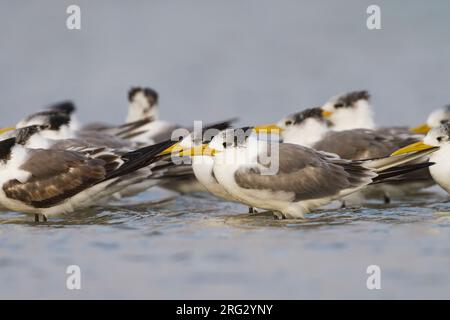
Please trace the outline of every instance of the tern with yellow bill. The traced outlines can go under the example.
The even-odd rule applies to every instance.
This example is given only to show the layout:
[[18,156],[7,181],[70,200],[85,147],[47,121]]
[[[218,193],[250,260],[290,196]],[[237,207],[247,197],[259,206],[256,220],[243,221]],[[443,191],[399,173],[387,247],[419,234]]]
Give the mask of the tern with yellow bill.
[[417,152],[423,152],[428,150],[439,149],[430,155],[430,162],[435,163],[430,169],[431,175],[436,182],[438,184],[450,194],[450,124],[446,123],[438,127],[431,129],[422,141],[405,147],[393,153],[394,156]]
[[[275,125],[266,126],[267,130],[273,130],[278,128],[284,143],[291,143],[334,154],[343,159],[354,160],[360,160],[387,157],[395,150],[412,143],[419,141],[419,137],[411,135],[400,135],[384,134],[376,130],[364,129],[356,129],[336,131],[331,129],[327,119],[320,108],[311,108],[286,116]],[[382,198],[388,204],[393,197],[398,197],[435,184],[427,169],[423,169],[410,173],[394,183],[372,186],[363,190],[357,194],[352,194],[351,199],[346,199],[345,203],[359,204],[366,198]]]
[[447,123],[450,122],[450,104],[439,109],[433,111],[428,117],[426,123],[420,125],[411,129],[411,132],[419,134],[426,134],[433,128],[435,128]]
[[304,218],[305,214],[318,207],[362,189],[366,186],[375,183],[380,183],[398,175],[431,165],[430,163],[415,165],[400,166],[434,151],[428,150],[396,157],[390,157],[372,160],[356,161],[341,159],[333,155],[297,145],[285,143],[279,143],[258,138],[254,133],[263,131],[264,127],[236,129],[223,131],[214,137],[207,147],[194,149],[193,154],[206,151],[213,156],[213,174],[218,183],[235,199],[249,206],[273,211],[278,218]]
[[365,90],[360,91],[353,91],[339,95],[327,101],[322,107],[323,115],[329,122],[330,129],[337,131],[356,129],[369,129],[384,135],[399,136],[409,137],[411,133],[407,127],[377,127],[374,118],[374,112],[370,100],[370,96],[369,92]]

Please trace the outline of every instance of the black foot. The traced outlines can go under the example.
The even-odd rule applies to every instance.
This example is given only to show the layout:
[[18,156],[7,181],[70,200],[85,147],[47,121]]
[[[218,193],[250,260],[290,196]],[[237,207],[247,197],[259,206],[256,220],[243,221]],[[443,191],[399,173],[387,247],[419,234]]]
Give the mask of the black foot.
[[251,214],[255,213],[255,211],[253,207],[249,207],[249,212],[248,210],[249,214]]
[[274,220],[283,220],[287,218],[284,216],[285,215],[279,212],[274,212]]
[[[35,214],[34,217],[35,222],[40,222],[40,218],[41,214]],[[42,214],[42,222],[47,222],[48,220],[46,216],[47,215]]]
[[342,201],[341,209],[347,208],[346,207],[346,205],[345,201]]
[[384,196],[384,203],[386,204],[390,204],[391,202],[391,200],[389,196],[385,195]]

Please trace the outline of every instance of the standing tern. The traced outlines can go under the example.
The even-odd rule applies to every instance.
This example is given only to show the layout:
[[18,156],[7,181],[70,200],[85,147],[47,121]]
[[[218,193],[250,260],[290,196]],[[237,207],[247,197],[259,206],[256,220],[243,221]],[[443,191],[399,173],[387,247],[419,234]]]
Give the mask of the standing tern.
[[134,182],[133,178],[121,179],[124,177],[128,177],[138,170],[151,164],[159,154],[174,144],[174,141],[167,141],[153,146],[146,147],[120,155],[112,153],[106,156],[95,158],[79,152],[66,150],[38,149],[31,149],[24,146],[27,142],[29,135],[28,129],[19,129],[17,137],[10,138],[0,142],[0,205],[10,210],[27,213],[35,215],[35,220],[39,221],[40,216],[45,220],[51,215],[67,213],[97,205],[110,196]]
[[[433,152],[434,148],[403,156],[361,161],[354,161],[341,159],[333,155],[297,145],[284,143],[277,144],[275,149],[270,146],[271,142],[258,139],[250,134],[236,135],[236,131],[226,130],[214,137],[209,145],[200,151],[214,156],[213,173],[219,183],[236,199],[249,206],[273,211],[279,218],[304,218],[304,214],[318,207],[357,191],[368,185],[392,178],[393,176],[431,165],[431,163],[403,167],[397,167],[418,158]],[[261,162],[264,150],[275,150],[276,155],[278,170],[265,174],[270,165]]]

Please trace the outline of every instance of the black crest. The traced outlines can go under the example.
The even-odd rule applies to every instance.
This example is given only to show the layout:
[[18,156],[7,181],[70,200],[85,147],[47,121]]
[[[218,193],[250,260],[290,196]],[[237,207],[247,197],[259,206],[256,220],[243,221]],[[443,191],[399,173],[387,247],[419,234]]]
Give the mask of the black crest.
[[370,95],[368,91],[367,90],[364,90],[360,91],[354,91],[346,94],[339,97],[335,103],[335,107],[337,108],[344,107],[350,107],[356,102],[360,100],[368,100],[370,99]]
[[306,109],[293,115],[292,116],[295,125],[296,124],[300,124],[307,119],[312,118],[314,118],[322,121],[324,119],[321,108],[316,107],[318,108],[312,108]]
[[73,102],[71,101],[63,101],[50,106],[47,108],[51,111],[54,111],[62,114],[69,115],[70,115],[76,111],[76,108]]
[[50,115],[48,119],[48,128],[46,129],[55,130],[59,130],[63,125],[67,125],[70,123],[71,119],[68,115],[60,114],[57,113],[57,114]]
[[0,160],[8,160],[10,157],[12,147],[16,144],[16,138],[10,138],[0,142]]
[[146,97],[151,105],[157,104],[159,99],[159,95],[154,89],[148,88],[134,87],[129,90],[128,95],[128,99],[130,103],[134,98],[137,93],[142,92]]

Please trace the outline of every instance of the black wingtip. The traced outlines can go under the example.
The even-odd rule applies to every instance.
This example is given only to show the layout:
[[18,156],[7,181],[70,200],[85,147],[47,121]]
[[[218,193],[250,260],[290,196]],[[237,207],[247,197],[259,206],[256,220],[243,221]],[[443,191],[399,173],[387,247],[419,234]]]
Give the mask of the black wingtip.
[[177,141],[170,140],[166,140],[166,141],[153,145],[141,148],[131,152],[126,153],[121,157],[125,162],[122,166],[108,175],[105,180],[107,180],[127,174],[133,172],[149,165],[159,159],[158,155],[163,151],[177,143]]
[[203,128],[203,133],[207,130],[212,129],[216,129],[220,131],[227,129],[231,127],[233,123],[238,121],[238,118],[232,118],[227,120],[219,122],[208,124]]
[[396,177],[396,181],[400,181],[402,180],[400,176],[404,175],[411,172],[427,168],[435,164],[434,162],[425,162],[423,163],[406,165],[404,166],[394,167],[380,172],[378,176],[374,178],[372,184],[387,182],[392,181],[389,179]]

